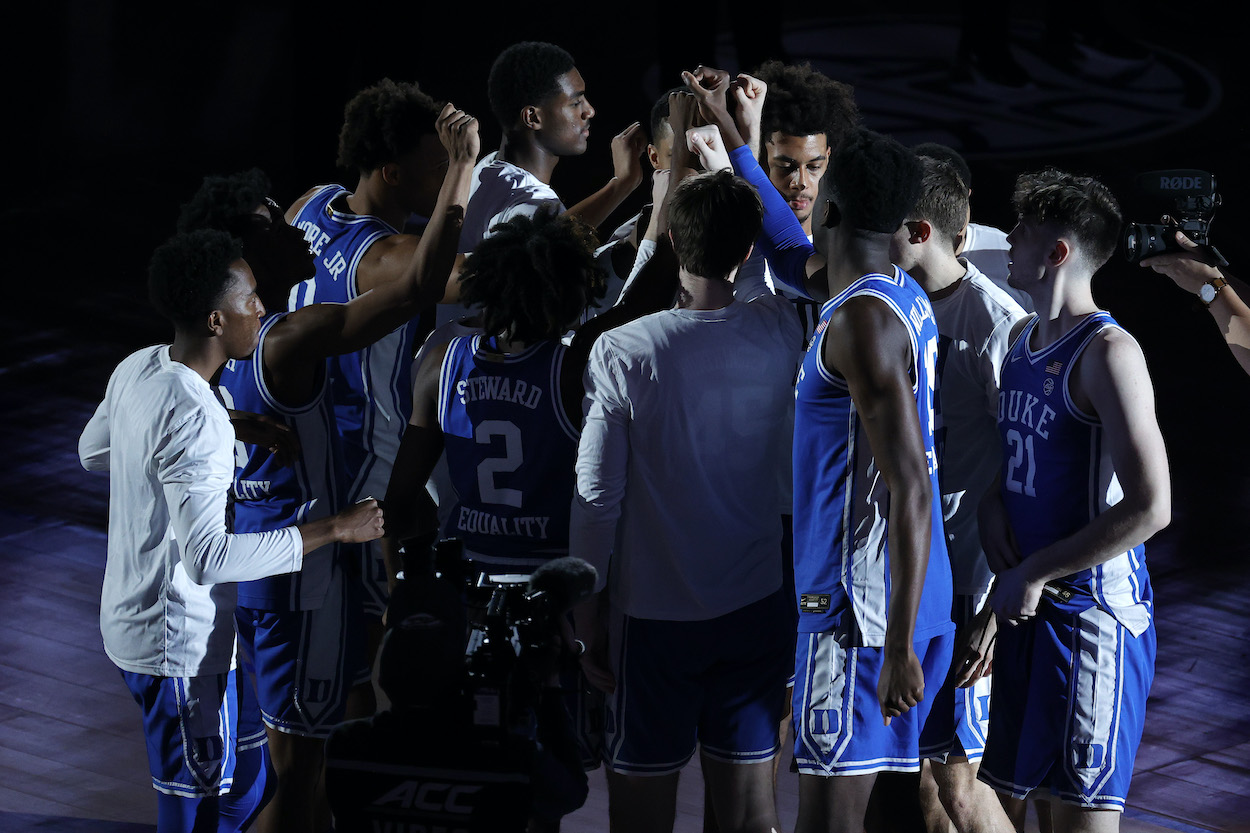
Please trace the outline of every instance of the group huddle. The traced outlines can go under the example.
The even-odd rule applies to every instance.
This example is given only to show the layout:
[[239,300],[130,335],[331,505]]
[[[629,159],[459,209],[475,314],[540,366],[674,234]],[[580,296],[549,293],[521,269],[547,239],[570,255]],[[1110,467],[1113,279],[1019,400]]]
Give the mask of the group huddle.
[[[597,569],[595,592],[569,613],[565,646],[581,663],[567,702],[594,709],[601,734],[582,742],[608,774],[610,828],[617,831],[672,830],[679,772],[698,750],[707,787],[707,822],[723,832],[779,830],[773,787],[779,759],[800,773],[798,831],[861,831],[880,771],[921,772],[920,801],[928,830],[1021,831],[1030,799],[1053,830],[1115,830],[1125,802],[1153,674],[1155,639],[1143,542],[1169,521],[1169,475],[1144,359],[1135,341],[1092,301],[1090,278],[1114,252],[1122,222],[1116,200],[1098,180],[1049,169],[1018,177],[1011,234],[969,222],[970,169],[956,151],[936,144],[910,148],[861,126],[851,89],[805,65],[770,62],[738,76],[697,66],[613,141],[613,177],[571,207],[548,184],[559,158],[585,152],[594,111],[571,55],[555,45],[526,41],[503,51],[492,66],[488,94],[503,142],[482,158],[477,119],[407,83],[381,80],[347,103],[337,162],[359,181],[314,187],[283,211],[261,171],[206,178],[148,269],[152,303],[176,328],[173,343],[142,349],[120,364],[79,444],[84,467],[111,472],[110,531],[100,617],[106,650],[142,707],[161,831],[375,829],[328,802],[322,780],[326,740],[342,722],[375,713],[373,669],[405,555],[454,537],[476,570],[524,575],[560,556],[577,556]],[[652,194],[640,214],[614,230],[600,228],[642,183],[648,161]],[[560,814],[534,811],[529,829],[558,829]]]

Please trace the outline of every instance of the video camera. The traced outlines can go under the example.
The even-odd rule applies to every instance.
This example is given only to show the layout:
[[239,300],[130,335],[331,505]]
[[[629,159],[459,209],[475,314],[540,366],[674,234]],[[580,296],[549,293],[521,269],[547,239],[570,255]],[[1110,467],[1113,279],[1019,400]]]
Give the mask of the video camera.
[[561,657],[560,622],[570,607],[593,591],[596,571],[580,559],[556,559],[528,576],[498,576],[463,560],[459,540],[436,541],[432,533],[404,542],[402,573],[392,592],[379,659],[379,682],[392,705],[370,718],[347,722],[336,728],[326,744],[326,785],[337,828],[344,833],[447,831],[451,833],[519,833],[557,828],[560,817],[584,805],[588,787],[562,691],[548,686],[555,662]]
[[590,596],[598,576],[593,566],[578,558],[558,557],[538,567],[532,575],[492,573],[487,567],[464,559],[462,543],[457,539],[442,539],[432,546],[408,542],[404,557],[404,577],[392,599],[392,611],[405,605],[405,583],[411,580],[436,581],[457,589],[467,610],[468,628],[461,693],[471,705],[473,729],[479,740],[488,745],[532,742],[536,735],[535,715],[544,684],[558,672],[562,655],[561,620],[572,607]]
[[1227,265],[1226,261],[1209,242],[1209,232],[1215,211],[1223,203],[1213,175],[1204,171],[1191,169],[1150,171],[1137,177],[1135,190],[1152,208],[1171,219],[1170,223],[1127,223],[1121,239],[1121,250],[1127,261],[1135,264],[1145,258],[1170,252],[1184,251],[1174,237],[1178,230],[1199,246],[1201,257],[1213,265]]

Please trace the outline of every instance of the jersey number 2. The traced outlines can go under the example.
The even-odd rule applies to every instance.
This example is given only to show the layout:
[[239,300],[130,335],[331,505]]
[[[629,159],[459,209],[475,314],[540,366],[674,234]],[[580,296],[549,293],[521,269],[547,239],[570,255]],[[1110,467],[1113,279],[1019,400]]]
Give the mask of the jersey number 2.
[[481,461],[477,468],[479,495],[484,502],[520,508],[522,504],[521,490],[496,487],[494,475],[511,473],[517,470],[523,462],[522,439],[520,430],[514,423],[502,420],[485,420],[476,427],[474,437],[477,444],[489,445],[494,437],[502,437],[504,441],[504,455],[500,457],[490,457]]

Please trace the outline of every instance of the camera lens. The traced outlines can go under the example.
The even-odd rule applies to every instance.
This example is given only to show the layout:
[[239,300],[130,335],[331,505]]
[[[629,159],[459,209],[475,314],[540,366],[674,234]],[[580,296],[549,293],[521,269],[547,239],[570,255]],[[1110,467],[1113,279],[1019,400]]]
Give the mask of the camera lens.
[[1130,223],[1126,228],[1122,241],[1123,254],[1128,262],[1135,263],[1143,259],[1177,248],[1175,244],[1169,246],[1171,228],[1163,225]]

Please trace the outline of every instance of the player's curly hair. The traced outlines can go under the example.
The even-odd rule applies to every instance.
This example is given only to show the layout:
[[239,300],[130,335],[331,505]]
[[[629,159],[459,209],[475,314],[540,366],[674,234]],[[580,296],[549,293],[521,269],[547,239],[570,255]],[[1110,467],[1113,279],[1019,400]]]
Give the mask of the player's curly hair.
[[533,217],[520,216],[492,228],[491,236],[480,241],[464,262],[459,293],[464,305],[481,308],[485,332],[527,342],[559,338],[588,306],[595,304],[606,292],[606,276],[593,257],[597,242],[593,228],[571,216],[540,209]]
[[229,264],[243,257],[241,243],[227,232],[211,229],[198,229],[177,234],[157,248],[150,259],[148,270],[149,299],[158,312],[178,328],[190,328],[201,322],[215,307],[230,283]]
[[915,204],[908,216],[913,219],[927,221],[941,237],[949,243],[952,253],[956,248],[959,234],[963,231],[968,210],[968,194],[966,186],[954,165],[931,156],[919,156],[922,172],[920,192]]
[[693,275],[711,279],[724,279],[743,262],[762,227],[763,208],[756,189],[746,181],[725,170],[700,174],[682,180],[672,194],[669,207],[670,228],[674,252],[680,265]]
[[572,56],[561,47],[546,42],[526,41],[509,46],[495,59],[488,77],[488,97],[492,111],[506,134],[517,122],[521,110],[526,107],[540,105],[559,92],[558,78],[576,67]]
[[208,228],[227,230],[240,237],[245,233],[247,220],[257,207],[263,203],[270,192],[271,184],[266,174],[258,168],[230,175],[207,175],[194,196],[182,206],[177,225],[178,232]]
[[785,64],[777,60],[769,60],[751,73],[769,86],[761,118],[761,134],[765,141],[776,132],[794,136],[805,136],[824,133],[831,148],[836,148],[845,133],[859,125],[860,117],[851,86],[828,77],[806,62],[799,64]]
[[1123,220],[1119,204],[1108,188],[1096,179],[1048,168],[1037,172],[1021,174],[1017,179],[1013,196],[1013,205],[1019,217],[1041,224],[1055,224],[1075,238],[1087,263],[1095,270],[1107,262],[1116,249]]
[[337,164],[346,170],[369,172],[398,159],[417,147],[422,136],[436,133],[435,125],[441,106],[414,82],[396,82],[387,77],[359,92],[345,105],[343,126],[340,131]]
[[843,222],[858,230],[891,234],[897,230],[914,206],[920,188],[921,166],[915,154],[890,137],[859,127],[846,134],[834,158],[829,179],[833,198]]

